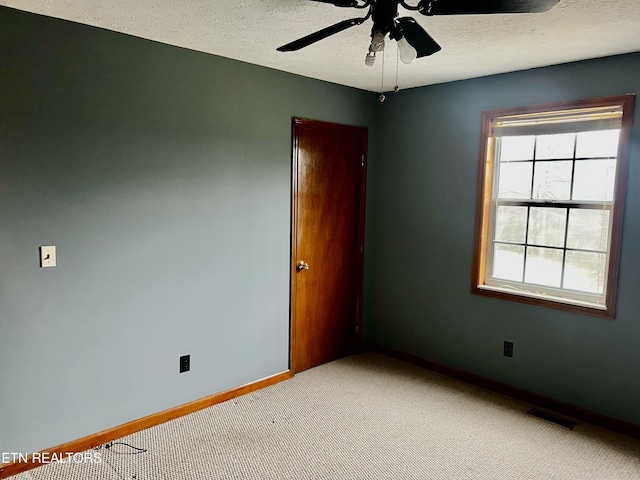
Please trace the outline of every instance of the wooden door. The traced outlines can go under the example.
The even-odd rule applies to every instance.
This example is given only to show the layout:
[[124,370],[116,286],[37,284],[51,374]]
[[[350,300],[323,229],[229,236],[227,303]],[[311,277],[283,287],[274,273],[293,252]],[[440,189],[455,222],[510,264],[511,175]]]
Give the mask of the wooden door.
[[363,128],[332,124],[311,120],[293,119],[293,184],[291,286],[291,371],[296,373],[352,353],[358,343],[361,317],[367,130]]

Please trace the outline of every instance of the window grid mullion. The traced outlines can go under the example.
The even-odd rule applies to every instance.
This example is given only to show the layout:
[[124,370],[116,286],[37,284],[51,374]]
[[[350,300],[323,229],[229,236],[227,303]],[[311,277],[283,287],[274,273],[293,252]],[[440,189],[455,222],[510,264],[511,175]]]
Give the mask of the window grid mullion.
[[530,206],[535,207],[558,208],[586,209],[597,210],[606,210],[613,211],[613,204],[610,202],[570,202],[566,201],[538,202],[534,200],[502,199],[495,200],[502,206]]
[[534,181],[536,173],[536,165],[537,147],[538,139],[537,135],[534,139],[533,151],[532,166],[531,185],[530,200],[534,200]]
[[528,239],[530,220],[530,215],[531,207],[527,205],[527,216],[525,230],[524,254],[523,264],[522,277],[522,283],[525,283],[525,274],[527,265],[528,245]]
[[606,254],[607,252],[603,250],[588,249],[582,248],[573,248],[569,247],[565,248],[564,247],[543,245],[533,244],[526,244],[515,242],[511,242],[503,240],[494,240],[493,245],[499,244],[503,245],[520,246],[527,246],[537,248],[546,248],[552,250],[565,250],[568,252],[579,252],[599,254]]
[[[527,205],[527,216],[525,232],[525,237],[524,254],[522,276],[522,283],[526,283],[525,278],[526,273],[528,256],[529,234],[530,219],[531,209],[531,205]],[[537,145],[538,141],[538,137],[536,135],[534,138],[533,152],[532,167],[531,183],[530,200],[533,200],[534,196],[534,189],[536,170]]]
[[571,209],[567,207],[567,213],[565,219],[564,243],[562,248],[563,252],[562,260],[561,277],[561,288],[564,288],[565,271],[566,263],[567,246],[568,230],[568,226],[570,213]]
[[570,192],[570,201],[573,201],[574,186],[575,184],[574,180],[575,176],[576,159],[577,147],[577,133],[574,137],[573,155],[572,164]]
[[[569,220],[571,212],[571,208],[567,208],[567,213],[565,219],[564,243],[563,248],[563,254],[561,270],[561,282],[560,284],[561,288],[564,288],[566,265],[567,248],[568,234],[568,228]],[[573,201],[573,194],[575,182],[574,183],[575,175],[576,160],[577,146],[577,133],[574,137],[573,154],[571,175],[570,184],[570,201]]]

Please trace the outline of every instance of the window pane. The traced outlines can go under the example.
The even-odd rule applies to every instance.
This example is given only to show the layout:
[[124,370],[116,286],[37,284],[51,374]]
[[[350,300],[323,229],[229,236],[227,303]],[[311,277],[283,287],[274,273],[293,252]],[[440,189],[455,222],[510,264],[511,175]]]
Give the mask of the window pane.
[[498,206],[496,213],[495,240],[504,242],[525,243],[527,212],[527,207]]
[[608,240],[609,218],[609,210],[604,210],[570,209],[567,239],[567,247],[581,249],[606,251]]
[[529,162],[511,163],[500,164],[499,179],[499,189],[498,198],[531,198],[531,180],[533,163]]
[[536,162],[533,190],[533,199],[539,199],[566,200],[570,199],[572,161],[546,161],[542,162]]
[[537,245],[547,246],[564,247],[564,242],[567,210],[563,208],[545,208],[531,207],[530,213],[528,239],[527,243]]
[[521,282],[524,264],[524,247],[520,246],[500,244],[495,244],[494,248],[492,277],[496,278]]
[[567,134],[540,135],[537,137],[536,148],[536,159],[550,159],[573,158],[574,154],[575,136],[574,132]]
[[613,201],[616,169],[616,160],[581,160],[576,162],[574,175],[573,200],[609,201]]
[[608,130],[578,133],[577,137],[576,152],[576,158],[604,158],[608,157],[615,158],[617,154],[620,130]]
[[525,282],[546,286],[555,287],[560,287],[561,283],[563,252],[557,249],[553,249],[532,247],[527,247],[527,256],[525,276]]
[[500,161],[533,160],[535,136],[514,136],[512,137],[502,137],[500,141]]
[[601,294],[604,293],[604,286],[606,270],[605,266],[606,258],[605,254],[585,252],[567,251],[566,256],[566,260],[564,284],[564,288],[576,290],[584,292]]

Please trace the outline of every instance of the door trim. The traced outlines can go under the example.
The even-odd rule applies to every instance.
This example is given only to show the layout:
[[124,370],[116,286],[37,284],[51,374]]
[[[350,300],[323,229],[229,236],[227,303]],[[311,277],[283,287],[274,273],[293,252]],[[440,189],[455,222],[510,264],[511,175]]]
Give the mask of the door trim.
[[368,133],[365,127],[359,127],[296,117],[292,117],[292,156],[291,211],[290,236],[290,304],[289,319],[290,323],[289,352],[289,369],[292,377],[297,373],[295,362],[296,314],[297,279],[296,272],[298,208],[297,202],[298,186],[298,165],[299,129],[305,126],[322,125],[345,127],[360,131],[365,130],[362,141],[363,163],[361,171],[361,186],[359,224],[359,242],[360,248],[358,259],[357,311],[355,328],[357,328],[354,348],[355,352],[361,349],[362,341],[362,315],[363,297],[364,263],[365,217],[366,193],[366,178],[368,158]]

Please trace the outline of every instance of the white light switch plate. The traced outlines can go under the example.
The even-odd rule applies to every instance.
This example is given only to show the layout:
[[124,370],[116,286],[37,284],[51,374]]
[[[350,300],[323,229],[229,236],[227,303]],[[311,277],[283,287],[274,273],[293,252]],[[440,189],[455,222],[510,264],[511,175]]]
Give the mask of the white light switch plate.
[[56,267],[56,246],[41,246],[40,251],[41,267]]

